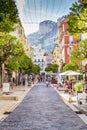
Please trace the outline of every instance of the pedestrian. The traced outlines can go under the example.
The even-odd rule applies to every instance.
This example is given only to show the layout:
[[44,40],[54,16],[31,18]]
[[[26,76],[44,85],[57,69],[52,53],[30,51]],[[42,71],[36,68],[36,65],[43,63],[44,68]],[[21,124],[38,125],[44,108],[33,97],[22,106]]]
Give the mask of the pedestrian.
[[28,86],[32,85],[31,84],[31,77],[29,75],[27,78]]
[[48,87],[49,86],[49,82],[47,80],[46,82],[46,86]]
[[49,80],[47,76],[46,81],[46,86],[49,87]]
[[72,80],[70,80],[70,88],[72,91]]
[[21,82],[24,87],[25,85],[25,79],[24,75],[21,79]]

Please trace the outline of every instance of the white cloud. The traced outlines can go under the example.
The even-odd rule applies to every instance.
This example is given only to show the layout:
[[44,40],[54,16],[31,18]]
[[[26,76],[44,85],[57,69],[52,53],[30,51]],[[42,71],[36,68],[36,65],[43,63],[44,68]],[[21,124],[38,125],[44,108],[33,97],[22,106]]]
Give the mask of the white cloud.
[[[36,8],[35,10],[35,5],[33,0],[14,0],[16,1],[19,12],[19,16],[25,31],[26,36],[27,35],[34,32],[38,30],[39,24],[41,21],[48,20],[52,20],[56,22],[57,22],[57,19],[62,16],[66,14],[67,14],[67,13],[69,10],[69,8],[73,2],[78,1],[76,0],[67,0],[67,2],[63,4],[57,6],[57,4],[58,4],[58,0],[54,0],[57,1],[54,3],[57,3],[55,6],[54,8],[53,6],[53,9],[51,4],[52,4],[51,2],[48,6],[48,9],[47,7],[46,3],[47,4],[46,0],[44,3],[44,0],[43,1],[44,4],[43,4],[41,9],[40,4],[41,4],[40,1],[36,0],[37,1],[36,4]],[[62,4],[64,1],[66,0],[62,0]],[[50,2],[55,1],[53,0]],[[59,8],[59,13],[58,11]],[[30,5],[27,5],[28,4]],[[34,24],[31,24],[32,23]]]
[[19,12],[19,16],[22,22],[24,19],[26,18],[23,16],[25,16],[24,12],[25,4],[25,0],[16,0],[17,7]]
[[30,34],[36,32],[39,28],[39,24],[23,24],[25,32],[26,37],[29,33]]

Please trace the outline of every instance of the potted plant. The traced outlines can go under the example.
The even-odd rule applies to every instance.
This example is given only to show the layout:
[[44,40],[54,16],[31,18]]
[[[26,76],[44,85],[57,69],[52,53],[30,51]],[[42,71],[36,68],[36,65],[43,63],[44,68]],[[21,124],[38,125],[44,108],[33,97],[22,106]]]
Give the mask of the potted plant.
[[73,86],[74,91],[78,92],[78,93],[83,91],[83,86],[82,82],[77,82],[74,86],[74,88]]
[[73,86],[73,90],[77,93],[77,102],[79,103],[78,97],[78,93],[82,93],[83,91],[83,86],[82,82],[78,82]]

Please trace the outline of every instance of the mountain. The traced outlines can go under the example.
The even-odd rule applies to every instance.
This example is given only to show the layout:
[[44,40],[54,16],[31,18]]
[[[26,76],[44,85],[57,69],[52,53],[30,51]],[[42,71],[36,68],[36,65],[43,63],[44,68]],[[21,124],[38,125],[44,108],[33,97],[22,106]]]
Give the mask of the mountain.
[[28,40],[31,46],[34,45],[42,44],[41,45],[41,47],[44,49],[48,50],[52,50],[55,44],[56,44],[55,41],[56,36],[57,32],[57,23],[49,20],[45,21],[44,21],[39,24],[39,30],[36,32],[30,35],[28,35]]

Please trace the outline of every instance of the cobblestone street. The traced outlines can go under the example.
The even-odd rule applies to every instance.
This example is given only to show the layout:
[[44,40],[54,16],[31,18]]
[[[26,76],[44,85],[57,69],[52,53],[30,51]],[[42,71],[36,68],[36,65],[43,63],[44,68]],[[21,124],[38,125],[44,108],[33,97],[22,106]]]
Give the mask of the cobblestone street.
[[3,122],[1,122],[0,126],[0,130],[87,130],[87,125],[78,117],[76,113],[69,108],[62,100],[60,96],[58,94],[54,89],[54,88],[50,86],[48,87],[43,83],[39,83],[33,86],[35,87],[32,88],[24,99],[16,109],[11,113],[8,116]]

